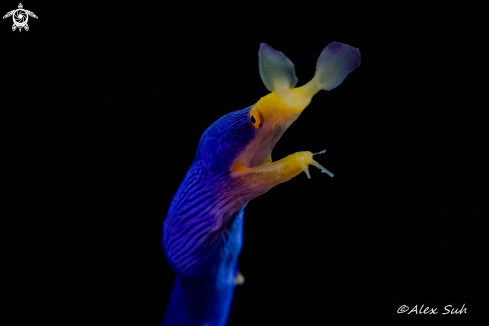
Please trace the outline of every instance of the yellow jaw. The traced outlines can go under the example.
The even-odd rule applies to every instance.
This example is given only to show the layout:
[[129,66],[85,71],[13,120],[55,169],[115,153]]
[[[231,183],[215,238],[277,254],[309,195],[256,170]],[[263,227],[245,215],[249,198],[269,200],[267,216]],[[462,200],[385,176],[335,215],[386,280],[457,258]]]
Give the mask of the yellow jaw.
[[311,82],[301,87],[290,89],[286,89],[276,90],[261,98],[255,105],[252,110],[259,115],[260,122],[260,126],[256,131],[255,138],[237,158],[230,171],[242,171],[247,168],[257,166],[263,164],[272,162],[271,156],[271,152],[276,143],[282,135],[299,116],[302,112],[310,103],[313,95],[318,91],[317,87],[311,87]]
[[289,90],[283,91],[279,93],[273,92],[261,98],[254,107],[265,117],[274,117],[283,116],[298,115],[310,104],[312,96],[308,96],[303,87],[300,87]]
[[304,171],[309,178],[308,165],[313,165],[332,176],[333,175],[312,158],[313,154],[310,152],[303,152],[290,155],[276,162],[272,163],[271,154],[273,148],[282,135],[295,120],[299,117],[301,113],[311,101],[311,96],[306,92],[304,87],[300,87],[289,90],[283,90],[279,93],[273,92],[261,98],[252,109],[254,113],[259,115],[260,122],[260,127],[255,130],[255,137],[235,160],[231,170],[236,175],[253,174],[257,173],[263,177],[261,181],[263,185],[268,184],[267,179],[274,184],[280,180],[279,182],[283,182]]
[[320,90],[332,90],[342,83],[346,76],[360,65],[360,53],[357,49],[345,44],[334,42],[328,45],[322,52],[317,62],[315,75],[310,82],[301,87],[294,88],[297,82],[294,65],[284,54],[263,43],[260,45],[259,56],[259,64],[260,76],[266,87],[271,93],[261,98],[251,110],[250,115],[260,115],[251,120],[252,124],[255,129],[255,137],[235,160],[230,171],[232,176],[240,180],[239,184],[244,185],[241,190],[247,189],[255,197],[276,185],[286,181],[304,171],[309,178],[308,166],[313,165],[333,178],[333,174],[323,167],[312,158],[314,154],[310,152],[299,152],[288,156],[276,162],[272,162],[271,152],[275,144],[286,130],[309,104],[313,96]]

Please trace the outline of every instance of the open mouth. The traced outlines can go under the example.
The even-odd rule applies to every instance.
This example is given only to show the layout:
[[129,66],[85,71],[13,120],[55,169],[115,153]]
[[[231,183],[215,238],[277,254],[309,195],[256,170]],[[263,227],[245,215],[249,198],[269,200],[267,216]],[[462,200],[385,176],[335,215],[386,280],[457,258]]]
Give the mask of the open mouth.
[[276,144],[283,134],[285,130],[279,126],[275,126],[275,128],[270,131],[266,138],[260,141],[255,151],[250,160],[249,167],[253,167],[265,164],[272,162],[271,153]]

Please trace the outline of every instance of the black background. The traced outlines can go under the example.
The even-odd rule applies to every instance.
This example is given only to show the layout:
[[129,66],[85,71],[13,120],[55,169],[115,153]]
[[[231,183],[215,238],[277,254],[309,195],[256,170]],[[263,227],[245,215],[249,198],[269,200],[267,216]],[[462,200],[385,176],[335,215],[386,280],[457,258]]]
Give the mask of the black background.
[[[261,3],[229,1],[226,5],[208,2],[165,1],[104,4],[100,1],[66,1],[47,4],[31,1],[22,4],[40,17],[29,19],[30,31],[11,32],[11,18],[1,21],[3,156],[8,184],[5,202],[13,204],[4,221],[5,256],[15,262],[8,267],[28,288],[17,292],[11,301],[23,309],[20,316],[34,315],[38,320],[60,319],[66,324],[95,325],[159,325],[174,279],[161,247],[161,225],[171,199],[193,159],[200,136],[209,125],[224,114],[249,106],[268,93],[259,77],[257,52],[261,41],[285,53],[295,64],[299,87],[312,78],[320,51],[333,40],[360,48],[363,63],[336,90],[319,93],[277,145],[273,153],[274,160],[300,150],[328,151],[316,160],[335,173],[333,180],[311,166],[312,180],[302,174],[249,203],[245,213],[244,246],[239,263],[247,282],[236,290],[228,325],[321,325],[338,321],[345,325],[357,320],[391,325],[447,322],[489,319],[483,302],[489,299],[482,267],[487,259],[488,175],[487,140],[488,108],[484,92],[487,88],[487,12],[482,7],[434,2],[429,5],[406,1],[384,4],[331,1]],[[401,305],[438,307],[438,316],[396,314]],[[446,303],[459,307],[466,303],[467,315],[440,316]],[[2,1],[2,13],[17,8],[17,1]],[[42,307],[39,315],[26,304]]]

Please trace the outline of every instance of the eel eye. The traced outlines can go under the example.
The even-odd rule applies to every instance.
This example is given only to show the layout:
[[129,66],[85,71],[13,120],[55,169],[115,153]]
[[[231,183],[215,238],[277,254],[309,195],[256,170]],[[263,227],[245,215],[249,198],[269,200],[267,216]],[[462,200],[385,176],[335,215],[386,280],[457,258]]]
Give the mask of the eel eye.
[[261,125],[261,121],[260,116],[258,112],[255,108],[254,108],[250,110],[249,118],[251,123],[255,129],[258,129]]

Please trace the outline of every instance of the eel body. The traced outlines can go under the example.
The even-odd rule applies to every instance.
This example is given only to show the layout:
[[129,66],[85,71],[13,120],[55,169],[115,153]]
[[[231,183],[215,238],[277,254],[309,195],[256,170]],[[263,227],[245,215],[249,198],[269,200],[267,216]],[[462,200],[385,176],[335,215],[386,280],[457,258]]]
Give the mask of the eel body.
[[176,274],[176,281],[162,322],[163,326],[203,325],[214,326],[225,325],[228,317],[235,286],[245,281],[237,266],[238,257],[242,247],[244,210],[249,201],[265,193],[273,187],[290,179],[303,172],[310,178],[308,167],[312,165],[331,176],[334,175],[312,158],[314,154],[308,151],[298,152],[276,161],[272,161],[271,153],[276,143],[287,129],[299,116],[320,89],[331,90],[341,84],[348,74],[360,66],[360,53],[358,49],[342,43],[332,42],[323,50],[318,60],[315,75],[312,80],[303,86],[295,88],[297,81],[293,63],[283,53],[262,42],[259,51],[259,69],[262,81],[270,92],[256,103],[244,109],[232,112],[215,121],[203,134],[199,143],[195,159],[173,197],[163,225],[163,245],[168,263]]

